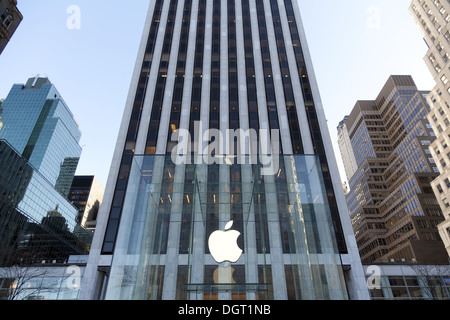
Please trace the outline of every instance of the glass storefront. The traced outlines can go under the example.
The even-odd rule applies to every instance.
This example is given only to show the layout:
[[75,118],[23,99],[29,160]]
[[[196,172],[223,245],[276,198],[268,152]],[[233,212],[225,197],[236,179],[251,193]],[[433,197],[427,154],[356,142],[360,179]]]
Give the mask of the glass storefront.
[[438,276],[411,276],[398,275],[394,276],[383,276],[380,280],[380,288],[370,289],[371,299],[374,300],[450,300],[450,276],[446,275]]
[[23,268],[0,268],[0,300],[77,300],[80,290],[79,280],[84,272],[84,267],[80,266],[73,265],[65,267],[55,266],[46,266]]
[[273,174],[266,174],[265,167],[256,157],[217,156],[208,164],[202,159],[193,159],[182,164],[175,164],[171,156],[143,155],[133,157],[129,180],[123,205],[112,264],[106,291],[106,299],[130,299],[137,300],[160,299],[185,299],[192,300],[215,299],[304,299],[348,299],[340,257],[318,157],[301,155],[272,157]]

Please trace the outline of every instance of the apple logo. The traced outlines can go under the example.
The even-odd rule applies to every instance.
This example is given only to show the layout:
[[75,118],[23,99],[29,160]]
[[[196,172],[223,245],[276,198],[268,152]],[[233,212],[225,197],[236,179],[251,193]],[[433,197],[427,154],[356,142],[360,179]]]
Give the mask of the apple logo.
[[225,261],[229,262],[234,263],[239,259],[243,251],[242,251],[237,244],[237,239],[241,233],[236,230],[228,230],[233,226],[233,221],[229,221],[225,226],[224,231],[220,230],[213,232],[210,236],[208,240],[208,244],[210,252],[213,258],[217,263],[221,263]]

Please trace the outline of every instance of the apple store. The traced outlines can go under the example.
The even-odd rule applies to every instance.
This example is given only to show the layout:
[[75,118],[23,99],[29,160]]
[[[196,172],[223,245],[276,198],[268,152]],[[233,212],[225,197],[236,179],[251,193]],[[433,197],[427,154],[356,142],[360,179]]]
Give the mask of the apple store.
[[264,300],[281,299],[348,299],[342,266],[321,171],[320,162],[316,156],[290,156],[280,155],[276,163],[274,174],[263,174],[261,161],[245,157],[218,157],[214,163],[194,161],[176,165],[170,155],[164,156],[147,155],[134,156],[118,231],[115,249],[105,295],[105,299],[131,299],[136,300],[159,299],[179,300],[234,299]]

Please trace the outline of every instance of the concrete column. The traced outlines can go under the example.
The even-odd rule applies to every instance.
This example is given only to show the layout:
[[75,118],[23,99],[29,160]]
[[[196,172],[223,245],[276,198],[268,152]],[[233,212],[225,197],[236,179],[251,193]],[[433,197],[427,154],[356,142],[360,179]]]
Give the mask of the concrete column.
[[293,47],[292,46],[292,41],[284,0],[278,0],[278,6],[280,15],[280,19],[283,32],[286,53],[288,60],[289,69],[292,85],[298,120],[301,133],[304,152],[304,154],[314,154],[313,145],[309,128],[308,118],[306,112],[302,90],[298,90],[295,88],[301,88],[300,77]]
[[[253,184],[254,180],[252,174],[252,166],[250,163],[250,154],[246,155],[246,150],[250,150],[250,153],[257,151],[250,149],[251,141],[247,142],[242,135],[239,139],[240,143],[240,152],[239,156],[243,156],[245,163],[241,165],[242,196],[243,210],[243,218],[245,238],[245,248],[246,280],[247,283],[258,283],[258,270],[257,251],[255,225],[254,210],[252,192],[253,194]],[[242,6],[241,0],[236,0],[235,5],[236,33],[237,62],[239,94],[239,118],[240,128],[246,132],[249,128],[249,120],[248,109],[246,73],[245,53],[245,49],[243,29]],[[247,293],[247,299],[252,300],[256,299],[255,293]]]
[[[178,270],[178,264],[172,262],[178,260],[180,235],[181,231],[182,212],[185,176],[185,170],[186,166],[184,164],[175,166],[174,187],[172,198],[172,204],[171,219],[169,229],[169,238],[166,261],[171,262],[165,266],[163,299],[172,300],[176,299],[176,290]],[[181,107],[180,129],[189,130],[189,121],[190,105],[192,91],[194,59],[195,52],[196,36],[199,0],[193,0],[191,8],[191,15],[187,53],[186,62],[183,95]]]
[[288,155],[293,154],[293,150],[290,131],[287,114],[283,83],[282,84],[280,65],[276,41],[271,10],[271,6],[269,0],[264,0],[264,9],[266,22],[267,34],[269,42],[269,49],[271,62],[272,66],[273,78],[279,125],[283,153]]
[[171,1],[166,0],[163,4],[160,19],[160,24],[158,30],[157,38],[155,44],[154,52],[150,71],[148,84],[145,97],[138,133],[135,150],[135,154],[144,154],[145,150],[148,131],[153,104],[153,102],[157,80],[159,73],[159,67],[161,59],[161,55],[165,34],[169,10]]
[[[274,176],[265,176],[264,179],[266,195],[266,201],[268,220],[269,238],[271,257],[271,262],[273,285],[274,299],[286,299],[287,297],[283,256],[281,244],[281,238],[279,221],[278,204],[276,192]],[[256,5],[255,0],[249,0],[252,32],[253,52],[254,58],[258,108],[258,112],[261,130],[269,130],[269,126],[266,97],[264,87],[265,89],[264,75],[262,66],[262,62]],[[271,143],[268,141],[261,141],[258,143]]]
[[[194,159],[196,165],[196,176],[199,183],[195,195],[195,202],[193,231],[193,245],[189,259],[190,269],[191,267],[189,283],[198,284],[203,282],[205,254],[205,234],[206,212],[204,212],[205,206],[202,205],[206,200],[208,168],[202,157],[202,153],[208,144],[202,141],[203,132],[209,128],[210,89],[211,85],[211,64],[212,42],[212,23],[213,1],[207,1],[206,6],[205,32],[203,62],[202,85],[202,91],[200,111],[200,122],[202,127],[198,137],[197,143],[199,147],[198,154],[195,156],[199,159]],[[192,293],[190,299],[202,299],[202,294]]]
[[174,86],[175,81],[177,64],[182,24],[184,7],[184,0],[178,0],[176,15],[172,38],[172,42],[169,61],[162,108],[159,127],[159,130],[156,148],[156,154],[165,154],[167,146],[167,135],[169,131],[170,119],[172,109],[172,105]]
[[[220,130],[225,141],[224,148],[220,150],[220,154],[224,154],[226,156],[230,154],[231,143],[228,139],[226,134],[229,127],[229,95],[228,56],[228,11],[227,0],[221,0],[220,17],[221,15],[220,24],[220,123]],[[223,164],[219,166],[219,229],[223,230],[227,222],[231,220],[230,215],[231,215],[230,180],[230,167],[221,159],[218,160]],[[231,267],[229,263],[222,263],[219,267],[219,283],[231,283]],[[219,300],[230,300],[232,295],[228,292],[219,292]]]

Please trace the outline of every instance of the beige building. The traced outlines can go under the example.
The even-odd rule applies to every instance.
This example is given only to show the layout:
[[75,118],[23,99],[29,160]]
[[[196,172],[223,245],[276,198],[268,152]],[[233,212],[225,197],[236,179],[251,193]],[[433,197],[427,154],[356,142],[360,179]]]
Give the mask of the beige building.
[[[353,152],[350,139],[346,125],[348,117],[347,115],[339,124],[337,128],[338,136],[338,143],[340,151],[341,156],[343,161],[344,169],[348,180],[356,171],[358,167]],[[346,193],[348,192],[347,187],[348,186],[344,186],[344,192]]]
[[[350,114],[345,120],[345,125],[350,141],[351,148],[358,167],[355,173],[348,177],[350,190],[346,198],[362,262],[367,263],[395,263],[442,264],[447,262],[447,255],[438,233],[437,227],[444,219],[430,184],[439,174],[429,148],[435,139],[433,131],[425,117],[430,109],[425,100],[427,93],[418,90],[411,76],[398,75],[390,77],[375,100],[358,101]],[[348,152],[341,149],[342,153]]]
[[437,164],[440,174],[432,183],[433,190],[437,198],[446,220],[438,226],[440,235],[445,244],[448,254],[450,255],[450,149],[450,28],[450,2],[442,0],[413,0],[410,7],[410,11],[420,29],[422,30],[425,40],[429,48],[424,60],[436,82],[436,85],[427,98],[430,105],[431,109],[427,117],[436,135],[436,140],[431,144],[430,149],[431,153]]
[[13,34],[22,20],[24,18],[20,12],[17,7],[17,0],[0,0],[0,54],[2,52],[11,38]]
[[95,176],[82,176],[79,175],[75,176],[69,193],[68,200],[79,210],[76,220],[83,228],[90,230],[95,230],[98,212],[103,199],[104,192],[104,188]]

